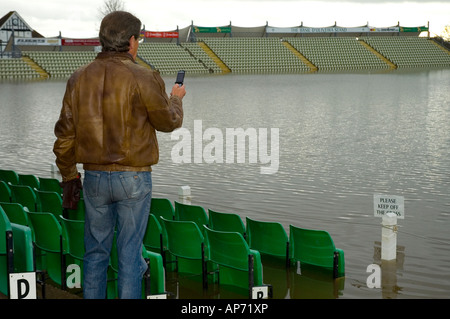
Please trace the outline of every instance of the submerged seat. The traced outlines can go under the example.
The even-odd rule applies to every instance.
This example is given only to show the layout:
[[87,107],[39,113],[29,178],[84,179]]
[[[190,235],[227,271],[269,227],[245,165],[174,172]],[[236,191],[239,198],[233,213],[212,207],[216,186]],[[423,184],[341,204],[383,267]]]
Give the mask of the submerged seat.
[[39,189],[43,191],[52,191],[56,192],[61,195],[62,195],[62,188],[58,179],[52,178],[48,178],[38,177],[40,185],[40,187]]
[[163,256],[163,231],[161,226],[156,216],[152,214],[149,214],[146,231],[144,236],[143,243],[146,249],[151,251],[158,252]]
[[13,223],[11,223],[13,233],[14,253],[14,272],[34,272],[34,256],[33,249],[32,232],[30,227]]
[[0,202],[11,202],[12,198],[12,196],[10,188],[7,183],[7,182],[0,180]]
[[163,198],[152,198],[151,200],[151,204],[150,213],[157,217],[159,219],[160,217],[164,217],[164,218],[169,220],[174,219],[174,209],[172,204],[169,199]]
[[69,254],[81,267],[84,256],[85,251],[84,244],[84,230],[85,222],[81,220],[74,220],[68,219],[60,215],[59,220],[61,221],[62,229],[63,240],[66,243],[62,246],[66,249],[66,253]]
[[162,218],[167,234],[167,248],[170,253],[171,254],[177,257],[177,271],[180,273],[186,273],[198,275],[202,275],[203,288],[207,288],[207,267],[205,253],[205,239],[200,229],[194,221],[187,221],[169,220]]
[[[2,202],[0,205],[3,208],[11,223],[14,223],[30,227],[32,235],[33,243],[35,239],[35,236],[33,226],[29,219],[28,214],[29,210],[25,207],[18,203],[6,203]],[[45,253],[41,251],[37,246],[35,249],[35,256],[36,268],[40,268],[45,258]]]
[[38,202],[40,207],[40,211],[52,213],[58,219],[60,215],[63,214],[62,201],[61,196],[56,192],[52,191],[48,191],[36,190],[35,192],[37,196]]
[[[80,277],[78,278],[75,276],[67,276],[67,286],[70,288],[81,288],[83,281],[83,260],[85,251],[84,242],[84,230],[85,222],[82,220],[72,220],[64,217],[62,215],[58,216],[61,223],[62,231],[63,247],[66,258],[65,265],[78,265],[80,273]],[[81,281],[78,283],[72,281],[69,285],[69,282],[74,279],[78,279]],[[70,270],[68,266],[67,271]]]
[[3,209],[11,223],[15,223],[21,225],[27,226],[31,226],[28,217],[27,212],[28,210],[18,203],[14,203],[0,202],[0,207]]
[[301,228],[290,225],[290,261],[304,263],[333,270],[333,277],[336,278],[341,277],[345,275],[345,264],[344,253],[342,249],[337,249],[329,233],[323,230],[314,230]]
[[[161,233],[158,235],[154,234],[150,235],[152,237],[150,238],[147,233],[147,237],[145,240],[149,246],[146,248],[152,251],[156,251],[154,249],[158,239],[155,236],[162,236],[161,241],[161,247],[159,250],[163,258],[164,267],[170,267],[170,270],[173,270],[173,266],[175,265],[173,255],[172,257],[169,253],[166,257],[165,253],[167,249],[167,235],[165,229],[165,225],[160,218],[162,217],[168,220],[175,220],[175,213],[174,208],[170,200],[166,198],[152,198],[151,202],[150,215],[152,215],[156,218],[156,222],[159,224],[159,228],[153,219],[152,221],[150,216],[148,226],[151,228],[146,230],[150,232],[152,228],[157,232]],[[149,241],[150,239],[151,243]]]
[[64,245],[62,227],[56,218],[52,213],[44,212],[28,212],[28,216],[33,227],[36,247],[45,252],[45,261],[43,264],[47,272],[50,278],[56,283],[60,285],[62,289],[66,289],[66,280],[65,253],[68,249],[62,245]]
[[214,230],[221,231],[237,232],[241,234],[245,239],[246,233],[244,224],[240,216],[236,214],[230,213],[223,213],[215,211],[208,209],[209,217],[209,227]]
[[9,274],[23,272],[34,272],[34,263],[33,246],[31,229],[26,226],[11,223],[2,208],[0,206],[0,292],[9,297]]
[[22,185],[10,185],[11,192],[12,196],[12,202],[20,203],[30,211],[35,212],[40,211],[40,206],[39,208],[37,197],[35,193],[31,187]]
[[160,254],[150,251],[143,249],[143,256],[146,260],[148,264],[148,269],[145,276],[144,281],[144,288],[143,286],[144,293],[144,297],[148,299],[159,298],[166,298],[167,294],[165,288],[165,278],[163,260],[162,256]]
[[200,230],[203,230],[203,225],[208,225],[209,222],[207,213],[203,207],[196,205],[191,205],[185,204],[175,201],[175,220],[182,221],[191,221],[195,222]]
[[8,296],[9,294],[9,273],[13,272],[13,256],[12,252],[13,242],[13,236],[11,224],[7,216],[0,206],[0,292]]
[[18,174],[19,180],[19,184],[22,185],[30,186],[33,189],[39,189],[39,187],[40,187],[38,178],[34,175],[30,174]]
[[261,258],[259,252],[250,248],[241,233],[235,232],[228,232],[213,230],[205,226],[207,240],[207,253],[209,260],[220,265],[219,270],[219,284],[230,285],[236,286],[247,290],[250,298],[252,298],[253,288],[267,286],[267,291],[266,297],[272,294],[270,286],[263,284]]
[[10,170],[0,169],[0,181],[4,181],[7,183],[14,185],[19,185],[19,177],[17,173],[13,170]]
[[281,224],[277,222],[273,222],[259,221],[246,217],[247,242],[248,242],[250,248],[257,250],[261,253],[283,258],[285,259],[287,265],[288,265],[289,247],[289,240],[286,232]]

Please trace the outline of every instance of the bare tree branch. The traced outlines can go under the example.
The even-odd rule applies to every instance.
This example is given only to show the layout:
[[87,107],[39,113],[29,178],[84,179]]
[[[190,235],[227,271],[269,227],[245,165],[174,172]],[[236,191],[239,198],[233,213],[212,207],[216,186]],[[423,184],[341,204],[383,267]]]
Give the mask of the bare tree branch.
[[123,1],[121,0],[105,0],[103,5],[99,10],[101,17],[103,17],[112,12],[117,11],[123,11],[125,7],[125,5]]

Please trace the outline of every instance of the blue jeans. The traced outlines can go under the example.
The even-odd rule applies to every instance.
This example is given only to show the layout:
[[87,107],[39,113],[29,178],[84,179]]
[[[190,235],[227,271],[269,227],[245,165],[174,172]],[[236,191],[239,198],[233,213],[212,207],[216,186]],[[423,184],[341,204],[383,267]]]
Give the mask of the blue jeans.
[[85,205],[85,245],[83,291],[84,298],[93,299],[105,299],[107,287],[107,273],[114,236],[116,236],[118,263],[118,290],[119,298],[134,299],[141,298],[143,275],[147,269],[147,265],[142,256],[143,238],[146,230],[151,201],[152,181],[150,172],[121,172],[85,171],[83,190]]

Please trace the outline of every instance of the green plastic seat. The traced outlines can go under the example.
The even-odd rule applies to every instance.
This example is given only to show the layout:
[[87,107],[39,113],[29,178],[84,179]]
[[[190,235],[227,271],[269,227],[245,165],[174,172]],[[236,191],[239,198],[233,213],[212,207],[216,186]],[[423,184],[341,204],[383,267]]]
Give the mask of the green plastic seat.
[[8,296],[9,294],[9,273],[13,272],[12,249],[13,245],[13,236],[11,224],[7,216],[2,208],[0,206],[0,292]]
[[169,199],[163,198],[152,198],[151,200],[151,204],[150,213],[154,215],[158,218],[163,217],[169,220],[174,219],[174,209],[172,204]]
[[47,212],[52,213],[56,218],[60,218],[58,217],[63,214],[62,201],[61,197],[58,193],[50,191],[46,191],[36,190],[35,192],[37,196],[38,202],[39,207],[41,212]]
[[[2,202],[0,205],[3,208],[11,223],[14,223],[30,227],[31,229],[33,241],[34,243],[35,238],[33,226],[30,221],[28,215],[28,209],[20,204],[18,203],[6,203]],[[45,258],[44,254],[40,249],[36,247],[35,251],[35,255],[36,267],[41,268],[42,263]]]
[[155,215],[149,213],[149,216],[146,231],[144,236],[143,243],[146,249],[151,251],[158,252],[163,255],[163,231],[161,226]]
[[33,245],[32,241],[31,230],[29,227],[12,223],[9,220],[4,210],[0,206],[0,292],[9,297],[9,274],[16,272],[30,272],[34,271]]
[[289,240],[285,230],[281,224],[277,222],[273,222],[259,221],[246,217],[246,225],[247,241],[251,249],[257,250],[261,253],[279,257],[285,258],[287,264],[288,264],[289,248]]
[[[220,265],[219,270],[219,284],[230,285],[236,286],[247,290],[250,297],[252,292],[252,288],[258,286],[263,286],[263,279],[261,258],[258,251],[250,249],[242,234],[235,232],[228,232],[213,230],[204,225],[206,231],[207,243],[207,253],[209,260]],[[271,291],[271,286],[269,290]]]
[[46,270],[50,278],[56,283],[60,285],[62,289],[66,289],[66,270],[65,253],[68,249],[62,245],[64,245],[62,228],[56,217],[52,213],[44,212],[28,212],[28,216],[34,230],[35,242],[36,247],[45,252],[45,262],[42,264],[45,265],[45,269],[40,270]]
[[10,170],[0,169],[0,180],[13,185],[19,185],[19,177],[17,173],[13,170]]
[[34,212],[40,211],[40,206],[39,208],[37,197],[35,193],[31,187],[22,185],[10,185],[11,192],[12,196],[12,202],[19,203],[26,207],[29,211]]
[[14,253],[14,272],[18,273],[23,272],[34,272],[34,258],[33,247],[32,232],[30,227],[13,223],[11,223],[13,233]]
[[153,214],[149,214],[146,231],[144,236],[143,243],[146,250],[149,251],[158,253],[162,256],[164,268],[171,271],[175,270],[176,260],[174,256],[167,253],[167,234],[164,228],[163,229],[164,225],[162,221],[160,222],[157,217]]
[[[162,250],[159,251],[162,255],[165,269],[173,271],[175,266],[175,257],[170,254],[164,254],[167,250],[167,235],[165,230],[165,226],[160,217],[170,220],[175,219],[175,213],[174,208],[170,200],[166,198],[152,198],[151,203],[150,214],[155,216],[161,228],[162,240]],[[154,221],[151,221],[150,225],[152,228],[155,227]],[[154,249],[148,248],[149,250],[154,251]],[[159,231],[158,227],[156,227],[156,231]]]
[[66,243],[62,246],[67,249],[66,252],[68,254],[72,257],[79,262],[83,261],[85,251],[84,244],[84,230],[85,222],[81,220],[73,220],[65,218],[60,215],[59,220],[61,221],[62,229],[63,239]]
[[165,278],[163,260],[162,255],[151,251],[144,250],[143,249],[143,254],[144,259],[148,262],[147,278],[144,278],[143,293],[143,298],[152,298],[152,296],[163,296],[161,295],[167,296],[165,285]]
[[175,200],[175,220],[182,221],[191,221],[195,222],[200,230],[203,231],[203,225],[208,225],[209,223],[208,215],[203,207],[196,205],[191,205],[180,203]]
[[0,181],[0,202],[11,202],[12,198],[12,196],[10,188],[7,183],[8,182],[2,181]]
[[167,234],[167,247],[169,252],[173,255],[177,257],[177,271],[180,273],[196,274],[197,275],[202,274],[202,279],[203,287],[207,288],[207,269],[205,253],[205,239],[200,229],[194,221],[187,221],[169,220],[162,218]]
[[337,249],[329,233],[323,230],[314,230],[301,228],[290,225],[290,261],[304,263],[333,270],[333,277],[336,278],[341,277],[345,275],[345,264],[344,253],[342,249]]
[[0,202],[0,207],[3,209],[7,216],[10,222],[13,223],[25,226],[27,226],[31,227],[31,225],[28,218],[27,212],[28,210],[18,203],[10,203]]
[[[61,222],[62,230],[63,248],[65,249],[66,259],[66,264],[75,264],[79,266],[80,270],[80,279],[82,285],[83,279],[83,261],[85,249],[84,246],[84,230],[85,222],[80,220],[72,220],[65,218],[60,214],[59,219]],[[69,278],[66,279],[69,281]]]
[[22,185],[30,186],[33,189],[39,189],[39,180],[35,175],[29,174],[18,174],[19,180],[19,184]]
[[39,189],[43,191],[51,191],[56,192],[62,195],[62,188],[58,179],[52,178],[48,178],[38,177],[40,185],[40,187]]
[[214,230],[220,231],[237,232],[241,234],[245,239],[246,233],[244,224],[240,216],[236,214],[230,213],[225,213],[214,211],[210,209],[208,210],[209,218],[209,227]]

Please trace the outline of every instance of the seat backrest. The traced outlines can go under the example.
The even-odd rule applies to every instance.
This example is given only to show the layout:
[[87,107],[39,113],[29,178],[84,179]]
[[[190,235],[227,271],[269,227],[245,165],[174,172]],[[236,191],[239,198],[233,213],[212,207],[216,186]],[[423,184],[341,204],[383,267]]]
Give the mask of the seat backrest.
[[257,250],[261,253],[287,258],[288,252],[288,237],[282,225],[277,222],[273,222],[259,221],[246,217],[246,227],[247,241],[251,249]]
[[34,192],[36,192],[38,201],[39,203],[40,211],[52,213],[56,217],[58,218],[63,212],[61,195],[56,192],[52,191],[46,191],[38,190]]
[[19,183],[19,179],[18,175],[14,170],[10,170],[0,169],[0,180],[4,181],[13,185],[18,185]]
[[28,212],[28,216],[31,223],[33,227],[35,238],[35,244],[41,249],[45,251],[53,252],[57,253],[61,252],[61,244],[60,240],[62,235],[62,230],[61,226],[56,218],[53,214],[46,212]]
[[10,221],[10,222],[26,226],[30,225],[27,213],[27,209],[22,206],[21,204],[17,203],[10,203],[0,202],[0,205],[3,209],[7,216]]
[[204,208],[200,206],[194,205],[183,204],[175,201],[175,220],[182,221],[192,221],[196,223],[199,228],[203,230],[203,225],[208,225],[209,221],[208,216]]
[[143,257],[149,259],[150,277],[150,294],[161,294],[165,293],[165,276],[162,256],[160,254],[149,251],[143,250]]
[[163,198],[152,198],[151,203],[150,213],[154,215],[159,219],[159,217],[163,217],[166,219],[170,220],[174,219],[174,209],[172,204],[169,199]]
[[165,226],[168,242],[168,250],[173,254],[179,257],[190,259],[202,259],[201,245],[204,244],[204,236],[195,222],[191,221],[180,221],[168,220],[164,218],[161,218]]
[[54,178],[48,178],[38,177],[40,185],[40,190],[47,191],[52,191],[62,194],[62,188],[61,188],[59,180]]
[[301,228],[290,225],[290,258],[296,261],[299,261],[318,266],[332,268],[334,260],[334,253],[336,249],[333,241],[329,233],[323,230],[314,230]]
[[243,222],[240,216],[236,214],[230,213],[223,213],[215,211],[208,209],[209,217],[209,227],[214,230],[220,231],[237,232],[241,234],[245,239],[245,227]]
[[30,174],[18,174],[19,180],[19,184],[22,185],[30,186],[33,189],[39,189],[39,182],[38,178],[34,175]]
[[206,226],[204,226],[207,238],[208,256],[210,260],[221,265],[234,268],[239,270],[248,271],[248,261],[250,253],[250,250],[247,243],[241,234],[237,232],[233,232],[219,231],[211,229]]
[[11,223],[13,233],[14,251],[14,272],[30,272],[34,271],[34,259],[32,233],[30,227],[17,224]]
[[5,255],[7,252],[7,241],[6,232],[12,232],[12,229],[11,224],[7,216],[2,207],[0,207],[0,255]]
[[157,250],[161,249],[162,232],[162,228],[156,216],[152,214],[149,214],[146,231],[144,237],[143,241],[144,245],[147,249],[157,249]]
[[13,246],[13,236],[12,227],[10,222],[7,216],[0,206],[0,292],[6,295],[8,294],[8,281],[9,283],[8,273],[13,270],[13,262],[11,259],[12,255],[11,253],[11,249]]
[[0,201],[3,202],[11,202],[12,197],[10,188],[7,183],[8,182],[2,181],[0,181]]
[[20,203],[30,211],[39,211],[39,209],[36,195],[32,188],[28,186],[20,185],[10,185],[10,187],[12,195],[12,202]]
[[63,234],[63,238],[66,242],[65,246],[68,250],[68,253],[75,258],[79,260],[83,260],[85,250],[84,245],[84,230],[85,222],[81,220],[73,220],[67,219],[60,215],[59,218],[61,222]]

